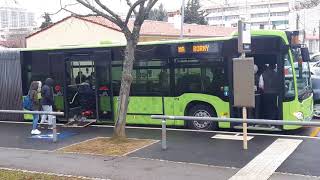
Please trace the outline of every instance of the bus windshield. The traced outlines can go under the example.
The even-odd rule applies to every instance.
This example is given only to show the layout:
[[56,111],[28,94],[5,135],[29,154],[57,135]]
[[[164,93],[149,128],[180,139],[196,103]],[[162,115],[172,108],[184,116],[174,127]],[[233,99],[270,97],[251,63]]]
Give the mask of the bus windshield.
[[301,48],[293,48],[292,51],[293,58],[294,62],[294,66],[296,74],[297,82],[297,87],[298,91],[299,99],[303,99],[302,100],[308,97],[311,91],[310,74],[309,63],[307,62],[303,62],[301,52]]

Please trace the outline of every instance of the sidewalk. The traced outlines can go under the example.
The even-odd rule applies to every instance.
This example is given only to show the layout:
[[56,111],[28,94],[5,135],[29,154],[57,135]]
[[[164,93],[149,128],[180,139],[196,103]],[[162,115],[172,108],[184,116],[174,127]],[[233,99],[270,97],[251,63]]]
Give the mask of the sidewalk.
[[[227,168],[193,164],[183,163],[179,163],[147,159],[124,157],[106,157],[86,155],[70,154],[60,154],[53,152],[14,149],[0,148],[0,167],[10,168],[49,173],[53,173],[78,176],[116,180],[200,180],[212,179],[221,180],[226,180],[233,176],[238,170],[234,168]],[[305,176],[289,175],[276,173],[269,179],[274,180],[314,180],[319,178],[314,178]]]
[[[125,157],[113,157],[95,156],[75,154],[64,154],[56,153],[55,150],[79,142],[97,137],[111,137],[113,129],[106,127],[90,127],[83,129],[71,129],[59,128],[60,132],[64,134],[68,133],[73,135],[59,139],[58,143],[54,143],[49,139],[32,139],[30,133],[31,124],[14,124],[0,123],[0,167],[61,174],[123,180],[132,179],[203,179],[228,179],[234,175],[274,142],[279,137],[255,136],[249,143],[249,150],[242,150],[242,141],[219,139],[212,139],[211,137],[220,132],[192,132],[168,131],[167,135],[168,139],[168,149],[162,152],[160,142],[154,144],[133,153]],[[320,158],[313,158],[319,156],[320,140],[304,140],[299,146],[279,168],[273,174],[270,179],[274,180],[283,179],[319,179],[320,174],[317,167],[320,162]],[[161,137],[161,131],[157,129],[127,129],[127,136],[130,138],[138,138],[159,140]],[[301,174],[317,176],[319,178],[299,175],[283,174],[287,172],[297,174]]]
[[54,152],[37,151],[29,150],[24,150],[0,148],[0,165],[1,167],[22,169],[41,172],[47,172],[70,175],[90,177],[109,179],[116,180],[120,179],[127,180],[151,180],[155,179],[158,180],[179,179],[187,180],[212,179],[210,178],[219,179],[227,179],[238,171],[235,169],[214,167],[208,166],[179,163],[145,159],[125,157],[107,157],[72,154],[58,154]]

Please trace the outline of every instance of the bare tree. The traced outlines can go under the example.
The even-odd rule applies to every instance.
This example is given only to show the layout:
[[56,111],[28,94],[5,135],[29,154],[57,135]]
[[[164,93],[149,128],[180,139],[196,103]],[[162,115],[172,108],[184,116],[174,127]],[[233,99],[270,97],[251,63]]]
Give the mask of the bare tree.
[[[135,59],[135,53],[137,44],[139,39],[141,27],[144,21],[144,20],[148,18],[149,13],[158,0],[135,0],[133,3],[132,0],[124,0],[129,7],[127,14],[125,19],[121,19],[119,15],[108,7],[107,2],[102,3],[101,0],[76,0],[77,2],[91,11],[90,15],[94,15],[101,16],[105,18],[118,26],[121,30],[127,40],[127,44],[125,50],[125,56],[123,64],[123,68],[118,108],[115,125],[114,132],[114,138],[126,138],[125,132],[126,118],[128,106],[128,102],[131,84],[133,79],[132,76],[133,63]],[[129,20],[134,14],[135,18],[132,29],[128,26]],[[74,13],[66,8],[68,5],[61,8],[72,13]]]
[[300,9],[308,9],[318,6],[320,4],[320,0],[303,0],[299,2],[297,2],[296,6],[295,4],[295,9],[299,10]]

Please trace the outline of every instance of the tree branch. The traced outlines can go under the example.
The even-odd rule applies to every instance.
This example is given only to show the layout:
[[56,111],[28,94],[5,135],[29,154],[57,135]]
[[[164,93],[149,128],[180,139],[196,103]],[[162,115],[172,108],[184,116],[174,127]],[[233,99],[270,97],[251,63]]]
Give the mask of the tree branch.
[[[141,6],[142,1],[144,4],[146,0],[139,0],[137,1],[132,5],[128,5],[130,6],[129,12],[128,10],[127,16],[125,20],[125,24],[127,25],[132,13],[133,12],[134,12],[136,7],[140,5]],[[135,16],[136,16],[138,15],[136,11]],[[130,3],[130,0],[128,0],[126,1]]]
[[122,23],[123,25],[123,20],[122,22],[121,17],[111,10],[106,6],[102,3],[101,2],[100,0],[95,0],[95,1],[101,8],[107,12],[118,21]]
[[[130,0],[126,0],[128,6],[131,7],[133,6],[131,1]],[[134,8],[133,11],[136,16],[137,14],[137,12]]]
[[148,14],[154,6],[158,1],[159,0],[149,0],[149,1],[146,8],[145,9],[146,14],[145,12],[144,16],[144,19],[146,19],[148,15]]
[[95,0],[101,8],[107,11],[110,15],[107,14],[99,10],[90,4],[84,1],[87,1],[85,0],[75,0],[87,8],[94,12],[98,15],[103,17],[117,25],[120,29],[124,30],[126,33],[130,32],[129,28],[125,25],[119,16],[109,9],[104,5],[99,1],[101,0]]

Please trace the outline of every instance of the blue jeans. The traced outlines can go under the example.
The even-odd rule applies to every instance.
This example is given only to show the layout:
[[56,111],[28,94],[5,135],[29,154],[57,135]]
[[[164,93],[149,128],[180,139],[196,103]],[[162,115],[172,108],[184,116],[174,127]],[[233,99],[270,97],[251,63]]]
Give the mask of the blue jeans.
[[32,124],[33,128],[32,127],[33,130],[37,129],[37,127],[39,119],[39,115],[38,114],[34,114],[33,117],[33,126]]

